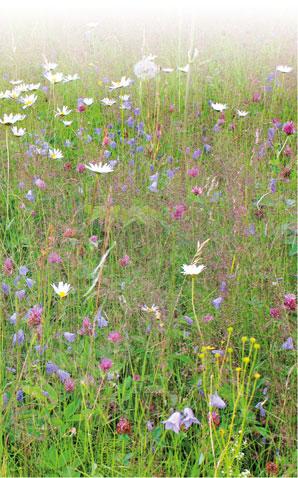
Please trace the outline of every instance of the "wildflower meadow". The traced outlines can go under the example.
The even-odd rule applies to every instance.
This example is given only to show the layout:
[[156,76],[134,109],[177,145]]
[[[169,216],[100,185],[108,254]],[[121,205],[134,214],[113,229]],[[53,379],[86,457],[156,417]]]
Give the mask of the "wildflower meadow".
[[296,177],[296,38],[294,22],[260,16],[252,19],[217,21],[193,15],[170,15],[101,16],[99,8],[96,12],[84,10],[78,17],[55,16],[1,18],[0,67],[0,240],[1,250],[0,333],[0,477],[296,477]]

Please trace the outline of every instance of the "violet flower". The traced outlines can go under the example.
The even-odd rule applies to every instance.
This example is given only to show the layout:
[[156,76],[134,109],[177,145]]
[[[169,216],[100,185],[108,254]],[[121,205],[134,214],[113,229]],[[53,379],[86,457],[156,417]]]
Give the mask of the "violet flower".
[[184,416],[182,422],[182,423],[187,430],[192,424],[200,424],[199,420],[195,417],[193,412],[191,408],[186,407],[183,411]]
[[220,307],[223,301],[223,297],[219,297],[215,299],[212,302],[213,306],[218,310]]
[[210,406],[215,407],[219,409],[224,409],[226,406],[226,404],[222,399],[216,392],[212,396],[211,394],[210,401]]
[[63,333],[65,334],[63,334],[66,341],[70,342],[70,343],[74,342],[76,338],[76,334],[75,333],[65,332]]
[[284,350],[293,350],[294,348],[293,340],[290,336],[282,345],[281,348]]
[[165,429],[174,431],[175,433],[179,433],[181,424],[182,424],[182,416],[180,412],[174,412],[168,419],[162,422],[165,426]]
[[21,329],[19,329],[13,336],[13,345],[22,345],[25,339],[25,335],[23,330]]

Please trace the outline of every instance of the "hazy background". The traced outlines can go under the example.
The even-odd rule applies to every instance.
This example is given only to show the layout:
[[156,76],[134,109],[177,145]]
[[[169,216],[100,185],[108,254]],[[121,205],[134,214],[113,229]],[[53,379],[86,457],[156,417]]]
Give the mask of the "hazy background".
[[295,0],[287,0],[283,1],[273,0],[212,0],[208,1],[194,0],[111,0],[87,0],[83,1],[73,0],[15,0],[14,2],[3,4],[1,10],[5,12],[12,12],[17,15],[17,11],[51,12],[55,14],[59,11],[66,11],[69,13],[76,11],[83,11],[87,9],[97,10],[101,14],[105,11],[111,11],[114,15],[126,13],[151,11],[168,13],[175,10],[184,13],[187,11],[211,14],[216,15],[226,13],[229,15],[245,15],[252,14],[256,16],[262,13],[268,16],[278,16],[287,14],[293,18],[293,10],[296,4]]
[[205,54],[199,59],[206,60],[211,54],[220,60],[220,50],[227,47],[236,53],[240,48],[244,57],[254,51],[260,51],[271,44],[274,51],[274,61],[283,64],[292,64],[296,45],[296,18],[297,8],[293,0],[277,1],[235,1],[163,0],[108,0],[86,0],[82,1],[60,0],[42,1],[34,0],[22,1],[19,0],[2,5],[0,23],[1,36],[0,49],[2,66],[14,62],[17,69],[25,64],[40,63],[42,54],[48,56],[50,61],[66,60],[63,56],[64,51],[68,63],[74,62],[74,67],[84,68],[84,55],[88,49],[88,62],[97,61],[104,61],[108,67],[114,52],[123,56],[130,65],[142,55],[151,53],[163,56],[158,61],[165,66],[171,66],[171,55],[186,65],[187,51],[190,47],[197,47]]

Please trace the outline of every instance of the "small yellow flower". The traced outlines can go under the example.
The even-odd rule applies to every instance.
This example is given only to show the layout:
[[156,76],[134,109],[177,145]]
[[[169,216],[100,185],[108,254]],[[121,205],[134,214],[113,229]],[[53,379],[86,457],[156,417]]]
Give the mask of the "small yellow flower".
[[256,343],[256,339],[253,337],[251,337],[250,340],[251,343],[254,344]]
[[230,347],[227,349],[228,353],[231,353],[229,354],[233,353],[233,348]]
[[227,328],[228,333],[231,334],[233,331],[233,327],[231,326]]
[[255,380],[256,379],[259,379],[261,376],[257,371],[254,375]]
[[247,342],[248,338],[247,336],[243,336],[241,339],[241,340],[243,343]]
[[255,343],[254,345],[254,349],[257,350],[261,349],[260,348],[260,344],[259,343]]
[[221,355],[218,353],[216,353],[215,356],[216,359],[220,359]]
[[199,356],[199,358],[203,359],[205,356],[205,354],[204,353],[200,353]]
[[237,367],[236,366],[235,371],[240,373],[241,371],[241,367]]
[[249,363],[250,359],[249,357],[244,357],[243,360],[244,363],[247,364]]

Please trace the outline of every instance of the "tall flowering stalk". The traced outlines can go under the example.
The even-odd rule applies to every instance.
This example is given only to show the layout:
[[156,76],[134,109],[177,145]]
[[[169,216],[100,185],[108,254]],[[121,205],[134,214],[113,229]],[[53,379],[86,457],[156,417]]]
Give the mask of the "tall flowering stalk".
[[295,134],[296,130],[295,131],[295,126],[293,122],[294,121],[289,121],[284,124],[282,129],[285,134],[286,134],[286,138],[280,149],[277,153],[277,158],[276,156],[277,161],[279,160],[280,156],[284,149],[290,136],[294,134]]
[[8,131],[8,127],[6,127],[5,130],[6,149],[7,155],[7,180],[6,199],[6,227],[8,226],[9,220],[9,200],[10,180],[10,159],[9,144]]
[[203,335],[200,324],[199,319],[196,312],[195,303],[195,284],[196,278],[206,267],[205,265],[199,264],[201,261],[201,257],[203,248],[209,240],[208,238],[206,241],[201,244],[198,240],[197,246],[197,250],[195,256],[194,256],[191,264],[189,265],[184,264],[182,267],[182,273],[186,276],[190,276],[192,281],[192,307],[194,316],[200,337],[203,344]]
[[9,203],[10,183],[10,161],[9,140],[9,136],[8,128],[14,125],[18,122],[23,120],[27,115],[16,114],[14,115],[13,113],[7,114],[5,112],[4,117],[0,119],[0,124],[5,125],[5,141],[6,145],[7,163],[7,172],[6,183],[7,181],[6,190],[6,230],[9,222]]
[[[239,476],[243,454],[242,450],[245,448],[245,436],[254,397],[259,383],[260,375],[256,369],[260,346],[254,337],[242,337],[242,352],[240,356],[241,363],[235,367],[234,351],[230,344],[233,328],[229,326],[225,350],[216,350],[211,346],[203,346],[199,355],[202,371],[201,388],[208,407],[208,417],[209,437],[213,456],[214,478],[222,475],[229,476]],[[222,420],[221,413],[225,414],[225,419],[220,427]],[[223,412],[227,409],[228,413]]]

